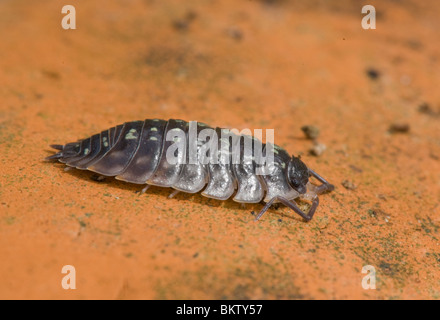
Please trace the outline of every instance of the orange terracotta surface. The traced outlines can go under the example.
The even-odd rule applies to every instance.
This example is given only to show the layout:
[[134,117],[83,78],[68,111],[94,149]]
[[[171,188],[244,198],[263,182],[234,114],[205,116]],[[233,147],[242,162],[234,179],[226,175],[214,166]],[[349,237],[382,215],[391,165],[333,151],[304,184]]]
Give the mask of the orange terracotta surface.
[[[440,115],[440,45],[440,3],[436,1],[303,1],[157,1],[149,0],[80,2],[3,0],[0,5],[0,299],[132,299],[438,299],[440,295]],[[62,164],[41,161],[51,153],[49,144],[76,141],[122,122],[148,118],[182,118],[230,128],[275,128],[275,142],[295,154],[337,186],[334,192],[320,196],[321,204],[312,222],[305,223],[286,208],[272,209],[257,223],[250,211],[261,210],[261,204],[243,207],[232,201],[218,201],[197,195],[181,194],[168,200],[170,189],[150,188],[146,194],[139,196],[140,187],[108,178],[103,182],[91,180],[93,173],[75,170],[65,172]],[[319,158],[308,154],[312,141],[305,139],[300,127],[313,124],[321,129],[319,141],[328,147]],[[362,4],[375,5],[377,12],[377,30],[365,30],[361,28]],[[77,12],[77,30],[61,29],[61,7],[73,3]],[[77,290],[64,290],[61,285],[63,265],[76,267]],[[374,265],[377,275],[376,290],[362,289],[362,266]],[[410,124],[409,132],[392,134],[388,130],[393,123]],[[357,185],[354,191],[341,186],[344,179]],[[368,68],[380,72],[376,80],[367,75]],[[429,104],[430,112],[419,112],[423,103]]]

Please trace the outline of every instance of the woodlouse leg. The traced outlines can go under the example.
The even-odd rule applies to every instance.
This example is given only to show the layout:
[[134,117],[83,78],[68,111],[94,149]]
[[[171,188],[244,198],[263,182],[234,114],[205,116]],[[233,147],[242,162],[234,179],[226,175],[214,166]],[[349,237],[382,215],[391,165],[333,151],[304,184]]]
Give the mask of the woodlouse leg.
[[278,201],[290,208],[308,222],[312,219],[315,212],[319,204],[319,198],[317,197],[313,200],[312,205],[308,213],[309,214],[304,213],[297,205],[294,201],[290,201],[287,199],[283,197],[278,196],[273,198],[263,207],[263,208],[255,219],[255,221],[259,220],[262,216],[270,207],[275,201]]
[[143,188],[139,194],[140,195],[144,194],[148,189],[150,186],[151,185],[145,185],[147,186]]
[[334,190],[335,189],[334,185],[331,184],[321,176],[313,170],[309,169],[310,174],[323,184],[317,187],[315,191],[317,195],[318,194],[321,194],[326,192],[329,191],[329,192]]
[[174,190],[168,197],[170,200],[172,198],[180,192],[180,190]]

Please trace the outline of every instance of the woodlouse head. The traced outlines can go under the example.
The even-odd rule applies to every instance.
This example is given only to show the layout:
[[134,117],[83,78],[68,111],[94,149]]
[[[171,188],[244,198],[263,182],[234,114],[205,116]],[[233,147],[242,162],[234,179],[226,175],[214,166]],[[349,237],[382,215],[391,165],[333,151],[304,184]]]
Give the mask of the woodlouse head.
[[291,186],[297,191],[301,194],[304,194],[308,191],[306,186],[309,180],[309,171],[307,167],[304,162],[303,163],[299,157],[292,156],[290,160],[287,168],[287,172],[288,180]]

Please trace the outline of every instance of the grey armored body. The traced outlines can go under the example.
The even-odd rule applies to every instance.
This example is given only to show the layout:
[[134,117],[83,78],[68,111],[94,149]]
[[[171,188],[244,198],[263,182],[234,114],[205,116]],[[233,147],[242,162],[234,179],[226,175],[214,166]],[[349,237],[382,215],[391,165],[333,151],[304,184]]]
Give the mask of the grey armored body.
[[[182,132],[188,146],[190,142],[188,132],[190,125],[187,121],[172,119],[168,120],[148,119],[147,120],[127,122],[80,141],[63,145],[51,145],[60,152],[47,158],[47,160],[57,160],[77,169],[93,171],[105,176],[113,176],[119,180],[137,184],[145,184],[171,188],[188,193],[196,193],[202,191],[203,196],[225,201],[234,195],[233,200],[242,203],[257,203],[263,200],[267,203],[257,216],[256,221],[265,213],[274,202],[281,202],[292,209],[307,221],[311,220],[319,202],[318,194],[334,190],[333,186],[303,163],[298,157],[291,156],[282,148],[275,146],[272,165],[270,173],[261,175],[256,172],[258,165],[255,161],[256,145],[261,146],[264,155],[268,146],[253,138],[245,135],[238,136],[228,131],[229,137],[235,138],[227,141],[226,150],[221,142],[221,132],[229,129],[212,128],[202,123],[197,123],[197,133],[210,128],[215,134],[220,157],[226,158],[230,161],[214,163],[189,162],[190,152],[181,152],[176,148],[176,157],[184,161],[172,163],[167,159],[166,153],[175,141],[167,141],[168,134],[177,131]],[[312,200],[312,207],[306,215],[293,200],[300,197]],[[308,182],[311,175],[323,184],[317,187]],[[231,158],[235,149],[239,160],[234,162]],[[197,152],[203,144],[197,143]]]

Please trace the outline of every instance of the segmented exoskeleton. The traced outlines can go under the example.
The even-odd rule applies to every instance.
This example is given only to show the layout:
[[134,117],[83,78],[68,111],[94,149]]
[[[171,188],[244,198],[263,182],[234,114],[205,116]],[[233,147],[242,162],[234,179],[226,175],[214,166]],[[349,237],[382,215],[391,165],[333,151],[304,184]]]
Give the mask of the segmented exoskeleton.
[[[238,140],[233,139],[226,144],[227,150],[222,149],[219,142],[220,155],[229,155],[234,150],[238,150],[239,161],[226,163],[193,163],[186,161],[170,163],[165,155],[168,149],[174,142],[166,139],[171,131],[182,131],[189,145],[188,137],[189,123],[182,120],[171,119],[167,121],[156,119],[149,119],[142,121],[127,122],[96,134],[86,139],[64,145],[50,145],[59,152],[45,159],[56,160],[78,169],[93,171],[105,176],[115,176],[116,179],[132,183],[170,187],[176,190],[173,195],[180,191],[188,193],[195,193],[202,191],[203,196],[220,200],[227,200],[234,194],[233,200],[242,203],[260,203],[263,199],[266,204],[257,216],[256,221],[266,212],[273,203],[280,202],[293,210],[307,221],[311,220],[319,203],[318,195],[327,191],[332,191],[335,187],[304,164],[299,157],[291,156],[282,148],[275,146],[273,164],[270,173],[261,175],[256,174],[257,165],[252,157],[247,157],[248,145],[254,148],[257,140],[265,153],[268,146],[250,136],[240,135]],[[293,199],[305,198],[313,202],[307,215],[299,208]],[[229,129],[211,128],[205,124],[197,122],[197,134],[205,129],[215,130],[219,141],[222,132]],[[311,184],[308,180],[312,176],[322,183],[318,186]],[[191,154],[187,152],[183,156],[187,161]],[[250,138],[254,143],[244,143]],[[254,149],[249,154],[254,155]]]

